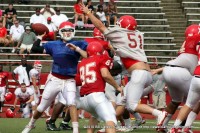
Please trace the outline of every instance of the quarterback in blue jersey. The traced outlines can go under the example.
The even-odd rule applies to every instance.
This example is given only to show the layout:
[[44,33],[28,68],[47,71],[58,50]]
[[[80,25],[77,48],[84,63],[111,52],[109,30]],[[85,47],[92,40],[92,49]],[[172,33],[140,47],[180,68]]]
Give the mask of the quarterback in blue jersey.
[[66,102],[66,104],[69,108],[72,121],[73,133],[79,133],[78,127],[78,123],[77,110],[75,105],[76,91],[76,83],[74,79],[76,73],[78,61],[81,56],[85,58],[87,55],[86,51],[85,51],[87,46],[87,42],[83,41],[73,41],[72,38],[73,38],[75,33],[75,29],[72,23],[70,22],[64,22],[60,24],[59,29],[59,33],[61,37],[61,40],[48,42],[42,46],[39,45],[41,39],[38,39],[35,43],[32,49],[32,51],[40,53],[45,53],[51,55],[53,59],[53,64],[51,72],[48,77],[45,86],[41,101],[39,105],[33,115],[33,116],[28,124],[22,132],[23,133],[29,133],[35,126],[35,122],[42,114],[51,104],[59,92],[60,93],[61,93],[64,98]]

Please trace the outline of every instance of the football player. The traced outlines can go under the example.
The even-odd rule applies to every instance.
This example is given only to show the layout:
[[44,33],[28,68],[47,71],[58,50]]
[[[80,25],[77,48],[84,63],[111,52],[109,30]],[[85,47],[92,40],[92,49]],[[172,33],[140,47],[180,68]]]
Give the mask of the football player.
[[181,102],[185,102],[189,90],[192,77],[195,68],[197,64],[198,60],[197,56],[198,52],[197,53],[198,42],[200,39],[198,33],[199,35],[199,25],[192,25],[188,27],[187,26],[185,33],[185,40],[180,50],[181,52],[177,58],[173,60],[167,62],[165,67],[162,69],[158,69],[158,71],[163,71],[163,77],[168,87],[169,93],[172,99],[172,101],[167,105],[166,110],[168,114],[162,126],[165,127],[168,123],[172,116],[175,112],[178,107],[181,103]]
[[[174,128],[170,129],[169,133],[178,133],[178,132],[180,129],[176,127],[180,127],[181,123],[186,119],[188,115],[194,108],[196,104],[199,104],[200,100],[200,93],[199,95],[200,89],[200,62],[200,57],[199,59],[198,57],[198,64],[195,69],[191,81],[189,88],[189,92],[187,96],[186,104],[182,107],[174,124]],[[192,33],[186,38],[185,45],[190,45],[187,47],[192,48],[193,48],[191,51],[193,50],[194,53],[190,53],[194,55],[194,56],[198,55],[199,58],[200,53],[200,45],[199,47],[200,41],[200,26],[198,25],[192,25],[188,27],[191,28],[192,26],[192,29],[190,29]],[[196,64],[191,64],[194,62],[191,62],[190,66],[193,67],[196,65]],[[186,82],[186,78],[185,78],[181,80],[183,80],[183,82]],[[187,131],[190,127],[186,127]],[[185,52],[186,50],[188,51],[185,46]],[[192,42],[189,44],[187,43]],[[186,32],[187,34],[187,29]],[[180,77],[180,72],[179,75]],[[187,63],[189,63],[188,61]],[[197,63],[196,61],[195,63]],[[195,65],[193,66],[191,65]],[[178,93],[180,93],[179,91]],[[184,128],[183,130],[185,130]]]
[[36,104],[34,100],[34,92],[30,87],[26,87],[26,84],[25,83],[21,83],[20,87],[16,89],[14,93],[15,95],[15,99],[13,107],[9,108],[13,111],[15,110],[17,102],[18,102],[19,100],[22,105],[22,118],[29,118],[30,116],[30,107],[31,105],[34,109],[34,106],[36,106]]
[[40,46],[40,43],[42,38],[45,34],[42,35],[34,44],[31,50],[36,52],[34,53],[44,53],[49,54],[52,56],[53,60],[53,64],[50,76],[48,76],[40,104],[38,106],[33,116],[28,124],[22,132],[24,133],[28,133],[32,129],[35,127],[35,122],[50,105],[60,91],[66,101],[69,108],[72,121],[73,131],[73,133],[77,133],[79,132],[78,127],[78,120],[77,111],[75,103],[76,93],[76,86],[74,78],[76,73],[78,61],[79,61],[80,56],[85,57],[87,57],[87,53],[85,51],[87,46],[87,42],[83,41],[76,41],[72,40],[75,34],[75,29],[74,25],[70,22],[62,22],[59,27],[59,33],[61,37],[61,40],[53,41],[48,42],[42,46]]
[[[30,89],[31,87],[34,93],[34,100],[37,106],[39,104],[40,92],[40,81],[39,83],[41,71],[42,67],[42,65],[40,61],[35,61],[33,66],[33,70],[32,68],[29,73],[30,81],[30,86],[31,84]],[[32,108],[33,110],[33,115],[34,113],[34,112],[36,109],[37,108]]]
[[162,124],[163,120],[166,116],[167,113],[164,111],[160,111],[156,109],[154,109],[149,106],[145,104],[138,104],[139,100],[140,100],[143,93],[144,88],[148,86],[152,82],[152,78],[149,65],[147,63],[147,58],[143,49],[143,33],[139,32],[136,28],[137,27],[137,23],[134,17],[126,15],[125,16],[121,16],[117,23],[115,27],[111,28],[106,28],[104,24],[92,14],[90,13],[88,7],[83,4],[82,3],[82,8],[84,12],[90,19],[96,28],[100,30],[104,35],[110,43],[118,56],[120,56],[122,62],[125,67],[131,76],[129,83],[124,87],[127,88],[127,97],[126,95],[127,100],[126,107],[129,111],[133,112],[135,111],[141,113],[151,114],[157,117],[157,123],[158,125]]
[[92,116],[89,121],[87,132],[89,132],[93,133],[95,129],[93,126],[97,125],[97,119],[100,119],[106,122],[106,127],[105,131],[108,133],[115,133],[115,126],[117,123],[114,107],[112,106],[111,102],[109,102],[104,93],[105,91],[105,82],[109,83],[110,84],[117,90],[121,93],[122,91],[121,87],[119,86],[111,75],[109,71],[109,70],[112,66],[112,59],[110,59],[110,57],[103,53],[104,50],[102,45],[98,42],[92,42],[88,44],[87,50],[88,58],[82,60],[78,65],[78,73],[76,74],[80,75],[80,77],[82,84],[80,91],[80,96],[81,108],[82,108],[93,115]]
[[2,109],[4,100],[4,96],[6,92],[6,91],[8,88],[8,79],[9,73],[4,71],[3,70],[3,66],[4,65],[0,64],[0,112],[2,112]]

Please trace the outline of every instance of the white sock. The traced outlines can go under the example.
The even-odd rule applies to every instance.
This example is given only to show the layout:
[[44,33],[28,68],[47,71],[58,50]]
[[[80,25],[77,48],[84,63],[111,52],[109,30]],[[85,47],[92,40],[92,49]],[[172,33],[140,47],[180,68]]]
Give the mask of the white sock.
[[163,112],[156,109],[154,109],[152,113],[152,115],[156,116],[157,118],[158,116],[159,115]]
[[130,128],[131,126],[131,121],[129,117],[128,119],[124,119],[125,125],[125,127]]
[[188,127],[190,127],[194,121],[196,119],[197,115],[195,112],[191,111],[188,116],[186,122],[185,126]]
[[163,126],[167,126],[169,121],[170,121],[173,115],[172,114],[168,114],[163,123]]
[[176,118],[174,125],[176,127],[180,126],[182,122],[181,120],[177,119]]
[[81,110],[81,116],[85,117],[84,116],[85,110]]
[[35,124],[35,123],[37,119],[35,119],[32,117],[28,125],[30,125],[30,126]]
[[137,112],[134,112],[133,115],[134,116],[136,120],[142,120],[142,119],[141,115]]
[[79,133],[78,126],[79,128],[79,126],[78,122],[72,122],[73,132],[74,133]]

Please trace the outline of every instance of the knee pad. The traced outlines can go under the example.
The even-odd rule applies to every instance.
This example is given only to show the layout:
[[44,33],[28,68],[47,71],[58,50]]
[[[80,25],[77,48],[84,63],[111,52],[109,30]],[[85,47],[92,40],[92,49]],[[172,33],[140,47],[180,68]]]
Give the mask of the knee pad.
[[36,106],[36,102],[34,101],[32,101],[31,104],[31,106]]
[[30,118],[30,111],[29,106],[26,106],[23,110],[23,115],[22,113],[23,118]]
[[137,109],[138,103],[127,103],[126,107],[129,112],[135,112],[136,107]]

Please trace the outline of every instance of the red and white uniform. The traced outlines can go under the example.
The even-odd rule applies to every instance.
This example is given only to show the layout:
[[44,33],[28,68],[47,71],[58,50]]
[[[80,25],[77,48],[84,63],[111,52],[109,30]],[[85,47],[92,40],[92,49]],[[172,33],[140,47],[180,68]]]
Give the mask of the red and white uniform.
[[194,75],[191,81],[190,87],[187,98],[186,105],[192,109],[193,109],[196,104],[200,101],[200,48],[198,44],[198,66],[195,68]]
[[20,101],[20,102],[24,103],[28,101],[30,99],[30,95],[31,97],[34,93],[32,89],[28,87],[26,88],[26,92],[22,92],[21,89],[22,88],[17,88],[14,93],[16,97],[18,97]]
[[16,74],[18,74],[18,80],[20,84],[23,83],[27,84],[26,85],[26,86],[30,86],[30,83],[26,69],[26,67],[24,67],[21,65],[19,66],[12,71]]
[[[144,40],[143,33],[137,30],[130,30],[123,28],[121,28],[116,26],[113,28],[109,28],[104,32],[104,36],[108,39],[110,43],[116,51],[116,54],[120,57],[123,64],[126,69],[127,69],[133,65],[138,62],[147,62],[147,58],[143,48]],[[145,70],[135,70],[131,72],[131,78],[129,82],[125,87],[126,88],[123,88],[127,90],[126,101],[126,108],[131,111],[135,111],[136,107],[137,107],[138,103],[142,96],[144,88],[146,88],[152,82],[152,78],[151,73]]]
[[185,50],[184,51],[186,52],[181,53],[177,58],[166,63],[170,65],[175,65],[180,66],[184,68],[187,68],[191,74],[192,75],[197,64],[198,59],[197,56],[198,55],[197,50],[198,43],[200,40],[200,35],[195,35],[191,37],[189,37],[184,41],[183,45]]
[[78,65],[78,75],[80,75],[80,78],[82,82],[82,86],[80,90],[80,102],[81,108],[91,113],[94,117],[99,118],[105,121],[112,121],[115,123],[117,123],[115,115],[115,111],[111,103],[106,97],[104,93],[105,91],[105,82],[102,76],[101,75],[101,69],[105,68],[110,69],[110,66],[112,66],[112,60],[106,55],[95,55],[93,56],[88,57],[90,58],[82,59],[82,60]]
[[30,88],[34,91],[34,100],[36,103],[37,105],[39,102],[40,92],[39,90],[37,94],[36,95],[34,87],[32,83],[32,77],[35,77],[36,79],[36,83],[39,89],[39,87],[40,83],[39,85],[40,76],[40,72],[38,72],[38,69],[37,71],[34,67],[33,69],[31,69],[29,73],[30,79],[30,86],[31,84]]
[[192,81],[192,76],[198,60],[197,56],[198,52],[197,53],[198,44],[200,40],[200,35],[196,35],[189,37],[185,40],[184,44],[185,52],[180,54],[177,58],[166,63],[170,66],[166,66],[163,70],[163,76],[165,81],[169,88],[169,90],[168,88],[171,98],[172,96],[172,101],[177,102],[185,102],[190,87],[191,79]]
[[132,65],[140,61],[145,62],[147,62],[147,58],[143,48],[144,40],[143,33],[137,30],[135,31],[133,31],[118,27],[113,27],[115,28],[109,28],[104,32],[104,36],[110,41],[110,43],[116,51],[116,54],[120,56],[123,63],[126,69],[127,67],[127,69]]
[[6,89],[6,80],[8,80],[9,73],[7,72],[0,72],[0,101],[4,101],[4,97]]
[[[19,98],[20,103],[26,103],[30,98],[30,97],[34,95],[34,93],[32,89],[28,87],[26,88],[26,92],[22,92],[21,89],[22,88],[17,88],[14,93],[17,98]],[[25,108],[23,108],[22,112],[23,110],[22,117],[25,118],[29,118],[30,116],[30,106],[35,106],[36,105],[34,101],[32,101],[29,105],[28,103]]]

